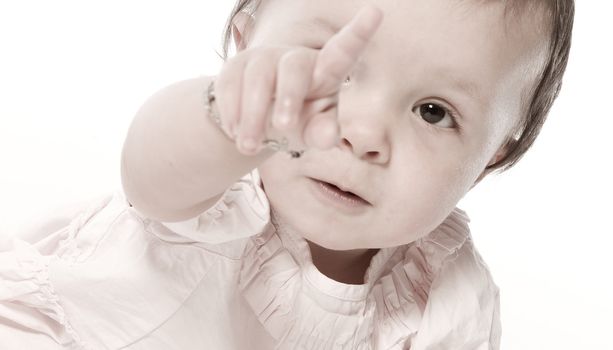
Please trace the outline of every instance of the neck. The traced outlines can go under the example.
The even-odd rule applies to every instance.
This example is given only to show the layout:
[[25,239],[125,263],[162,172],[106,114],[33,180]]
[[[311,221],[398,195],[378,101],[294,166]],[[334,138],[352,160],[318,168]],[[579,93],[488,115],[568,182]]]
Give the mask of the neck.
[[[339,282],[349,284],[363,284],[365,273],[369,266],[372,258],[380,249],[367,249],[345,250],[341,251],[328,249],[305,239],[308,245],[314,266],[323,274],[328,277]],[[271,220],[277,231],[284,231],[291,230],[296,234],[302,236],[297,231],[292,229],[278,214],[271,205]]]
[[363,284],[366,271],[370,265],[371,259],[380,249],[361,249],[340,251],[327,249],[307,240],[310,250],[313,263],[322,274],[339,282],[350,284]]

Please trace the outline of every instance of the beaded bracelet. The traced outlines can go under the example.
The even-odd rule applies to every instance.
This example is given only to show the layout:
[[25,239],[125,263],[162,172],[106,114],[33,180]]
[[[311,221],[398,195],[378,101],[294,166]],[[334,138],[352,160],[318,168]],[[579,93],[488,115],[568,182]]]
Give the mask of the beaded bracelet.
[[[222,123],[218,113],[214,105],[215,100],[214,85],[214,80],[211,80],[206,90],[205,101],[205,109],[207,113],[211,119],[233,143],[236,141],[228,136],[222,128]],[[267,139],[263,140],[264,147],[277,151],[287,152],[292,158],[299,158],[304,152],[304,150],[298,151],[292,150],[288,150],[288,141],[286,137],[283,137],[281,141],[276,140],[272,139]]]

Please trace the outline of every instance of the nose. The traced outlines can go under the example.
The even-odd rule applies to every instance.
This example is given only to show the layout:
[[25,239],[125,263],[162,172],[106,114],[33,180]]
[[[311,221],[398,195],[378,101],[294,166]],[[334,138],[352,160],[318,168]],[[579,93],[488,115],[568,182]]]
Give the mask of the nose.
[[357,157],[365,161],[377,164],[386,164],[390,159],[391,148],[389,136],[389,120],[384,113],[386,113],[385,108],[379,107],[383,104],[371,96],[359,100],[347,101],[346,99],[344,104],[339,104],[338,118],[340,129],[340,141],[338,146],[341,150],[345,150],[351,152]]

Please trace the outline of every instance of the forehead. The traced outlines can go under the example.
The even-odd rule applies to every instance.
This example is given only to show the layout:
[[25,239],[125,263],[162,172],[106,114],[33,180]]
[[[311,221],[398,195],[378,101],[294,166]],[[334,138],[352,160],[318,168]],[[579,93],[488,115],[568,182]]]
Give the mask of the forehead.
[[[461,64],[466,62],[483,63],[488,60],[499,64],[503,61],[513,61],[531,49],[535,41],[540,41],[541,34],[534,30],[533,20],[510,20],[505,15],[505,0],[379,0],[374,3],[384,12],[384,21],[370,43],[370,49],[381,49],[388,59],[396,58],[405,61],[430,55],[429,61],[440,59]],[[269,0],[262,3],[262,9],[272,26],[266,25],[274,34],[265,36],[270,40],[284,40],[284,44],[300,39],[300,44],[314,43],[322,43],[351,19],[364,2],[351,0]],[[514,18],[521,18],[523,14],[514,14]]]
[[[441,85],[454,87],[483,105],[494,99],[500,85],[507,82],[512,75],[516,80],[526,80],[527,64],[539,60],[543,35],[535,30],[534,22],[516,14],[513,19],[505,16],[505,1],[451,0],[379,0],[374,3],[384,12],[384,19],[379,29],[369,44],[362,61],[373,70],[376,66],[378,76],[388,82],[395,82],[394,88],[415,86],[415,81],[439,81]],[[276,41],[280,44],[296,44],[308,46],[320,46],[335,32],[348,22],[363,5],[362,1],[348,0],[271,0],[264,3],[262,17],[267,19],[261,26],[260,39],[269,43]]]
[[[396,29],[414,29],[415,25],[425,25],[424,29],[435,27],[443,31],[457,23],[488,25],[501,24],[502,16],[506,8],[507,0],[379,0],[371,2],[384,12],[384,27],[399,27]],[[301,24],[306,21],[313,20],[309,29],[332,29],[337,30],[351,19],[360,8],[364,6],[365,1],[347,0],[263,0],[258,13],[265,12],[267,17],[274,17],[276,23],[286,25],[290,23]]]

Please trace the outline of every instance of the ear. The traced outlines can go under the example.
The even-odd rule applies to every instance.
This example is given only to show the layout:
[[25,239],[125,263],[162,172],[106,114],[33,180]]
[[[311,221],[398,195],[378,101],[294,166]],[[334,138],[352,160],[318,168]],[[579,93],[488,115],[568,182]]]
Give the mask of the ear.
[[[486,168],[493,164],[494,164],[504,158],[507,154],[508,153],[510,144],[509,143],[505,143],[502,147],[501,146],[490,160],[487,165]],[[473,185],[472,184],[471,189],[473,188],[484,178],[491,172],[491,170],[485,169],[483,171],[475,181]]]
[[240,11],[233,17],[232,22],[232,33],[236,49],[236,52],[242,51],[246,48],[248,41],[248,37],[254,25],[254,17],[243,11]]

